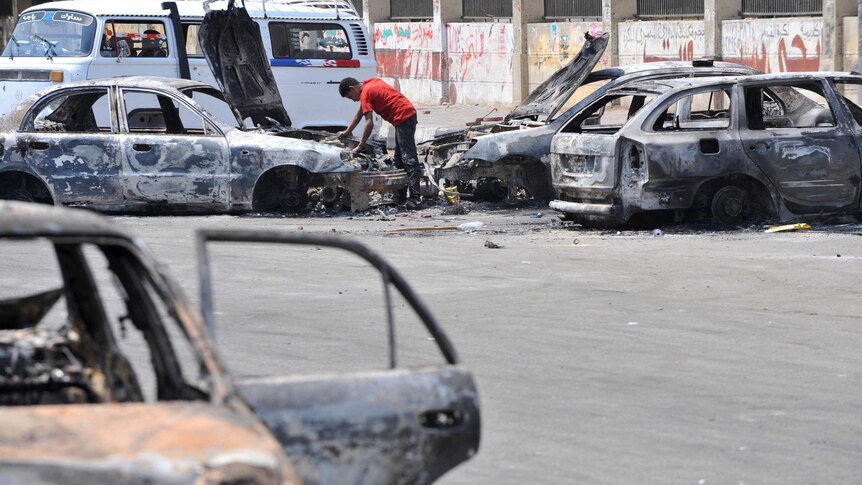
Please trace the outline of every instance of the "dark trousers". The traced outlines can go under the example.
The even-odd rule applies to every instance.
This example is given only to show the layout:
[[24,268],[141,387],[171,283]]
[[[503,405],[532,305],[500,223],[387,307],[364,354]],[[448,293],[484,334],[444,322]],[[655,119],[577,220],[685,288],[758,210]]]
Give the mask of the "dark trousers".
[[415,140],[415,134],[417,123],[417,115],[413,116],[395,126],[395,156],[394,160],[396,165],[404,168],[409,178],[409,197],[417,200],[420,196],[420,178],[422,174],[422,166],[419,162],[417,152]]

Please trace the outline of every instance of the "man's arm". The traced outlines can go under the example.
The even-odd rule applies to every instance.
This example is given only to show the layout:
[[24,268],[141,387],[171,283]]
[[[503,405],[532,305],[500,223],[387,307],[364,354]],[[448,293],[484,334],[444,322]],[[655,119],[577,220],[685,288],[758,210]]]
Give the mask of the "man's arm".
[[367,141],[370,137],[372,133],[373,129],[373,112],[369,111],[364,116],[366,121],[363,132],[360,142],[357,146],[353,151],[355,153],[359,152],[365,145]]
[[337,134],[338,138],[342,138],[350,135],[355,128],[358,124],[362,117],[362,110],[361,105],[356,114],[348,127],[343,131],[342,131]]

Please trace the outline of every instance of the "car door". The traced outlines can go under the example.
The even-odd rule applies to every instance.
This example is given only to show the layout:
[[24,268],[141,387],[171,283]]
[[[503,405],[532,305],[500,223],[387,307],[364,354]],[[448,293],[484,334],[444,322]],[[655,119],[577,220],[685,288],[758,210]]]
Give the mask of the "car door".
[[[201,273],[201,303],[205,321],[212,329],[215,325],[208,245],[213,242],[247,242],[259,249],[262,242],[308,246],[312,249],[335,248],[350,251],[376,268],[384,283],[388,319],[383,339],[388,333],[389,369],[360,372],[354,371],[304,376],[269,376],[238,379],[235,384],[238,394],[246,400],[282,445],[305,483],[429,483],[477,452],[480,435],[480,416],[477,392],[470,371],[461,364],[449,340],[428,310],[401,276],[379,256],[358,243],[331,236],[295,233],[219,231],[201,231],[198,238],[199,266]],[[391,292],[394,288],[425,326],[445,360],[443,364],[404,368],[396,366],[395,332]],[[323,319],[343,319],[351,317],[330,309]],[[297,326],[315,326],[306,317],[288,323]],[[322,328],[315,328],[329,341],[336,337]],[[260,319],[257,312],[250,322],[257,326]],[[291,326],[285,325],[279,332],[292,333]]]
[[119,139],[117,133],[117,124],[110,87],[88,87],[61,90],[39,100],[25,118],[19,131],[20,143],[23,158],[37,174],[43,177],[53,189],[57,202],[64,204],[111,206],[123,203],[123,193],[120,177]]
[[229,170],[228,146],[224,135],[208,118],[181,95],[144,89],[124,87],[120,89],[121,110],[123,167],[123,177],[127,201],[132,204],[170,204],[226,208],[228,199],[227,174]]
[[741,140],[748,156],[766,175],[776,187],[786,206],[795,213],[812,213],[856,206],[859,196],[860,157],[856,139],[842,110],[835,109],[834,93],[827,91],[822,80],[808,80],[785,81],[778,85],[774,82],[745,83],[742,87],[745,101],[745,119],[739,130]]
[[165,22],[163,18],[109,19],[105,20],[98,52],[90,64],[87,75],[88,79],[106,78],[120,75],[129,76],[148,76],[179,77],[177,54],[172,47],[175,43],[170,22]]

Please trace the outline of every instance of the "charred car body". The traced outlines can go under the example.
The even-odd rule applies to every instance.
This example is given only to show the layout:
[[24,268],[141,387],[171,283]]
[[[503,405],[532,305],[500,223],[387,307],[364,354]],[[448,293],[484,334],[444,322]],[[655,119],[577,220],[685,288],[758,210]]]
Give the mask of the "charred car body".
[[87,81],[61,85],[41,91],[0,120],[0,197],[90,207],[105,211],[128,212],[229,212],[277,210],[302,211],[314,195],[331,206],[363,210],[373,203],[371,192],[395,193],[407,185],[405,172],[342,152],[341,146],[312,141],[324,139],[324,134],[291,128],[260,40],[259,27],[242,8],[232,8],[208,12],[199,32],[203,49],[224,95],[207,85],[193,81],[135,77]]
[[[859,212],[860,174],[860,149],[862,145],[862,108],[841,93],[857,90],[862,83],[862,76],[845,73],[796,73],[658,81],[610,90],[590,102],[552,137],[551,168],[557,198],[550,206],[577,221],[607,225],[621,224],[643,211],[673,211],[678,219],[692,212],[710,215],[716,223],[735,224],[758,216],[787,222],[803,215],[854,213]],[[608,115],[605,108],[615,103],[627,107],[621,118]]]
[[588,35],[581,51],[568,65],[558,71],[538,87],[500,123],[482,124],[469,128],[445,132],[420,145],[429,169],[434,172],[436,178],[454,182],[460,191],[470,193],[478,198],[502,199],[525,195],[536,199],[549,199],[553,197],[548,158],[553,135],[584,106],[585,99],[573,104],[574,94],[579,88],[597,86],[596,91],[589,98],[613,88],[652,79],[754,74],[758,71],[742,65],[708,60],[688,62],[656,62],[616,67],[592,71],[606,49],[609,37],[606,33],[596,37]]
[[[99,216],[85,211],[16,202],[0,202],[0,246],[4,251],[4,264],[24,264],[40,243],[57,257],[48,274],[29,274],[38,292],[21,295],[21,282],[5,271],[0,288],[17,296],[0,300],[0,370],[0,483],[194,483],[223,484],[362,483],[429,483],[476,452],[480,433],[478,400],[470,372],[463,367],[442,329],[401,276],[379,256],[358,244],[335,237],[258,231],[211,231],[198,234],[203,318],[138,241]],[[385,284],[403,297],[435,341],[446,363],[413,368],[396,367],[394,357],[386,370],[305,376],[233,378],[227,373],[208,327],[214,325],[207,247],[216,242],[243,242],[310,245],[350,251],[380,272]],[[146,352],[132,360],[130,352]],[[394,340],[390,340],[390,355],[394,355]]]

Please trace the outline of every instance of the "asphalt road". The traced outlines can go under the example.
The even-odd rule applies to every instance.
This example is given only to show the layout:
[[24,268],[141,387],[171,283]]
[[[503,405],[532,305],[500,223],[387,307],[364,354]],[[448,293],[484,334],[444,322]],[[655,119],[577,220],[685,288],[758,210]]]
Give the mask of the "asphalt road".
[[[444,484],[617,483],[761,484],[766,483],[857,483],[862,475],[862,237],[862,225],[815,226],[807,231],[765,234],[761,227],[721,232],[695,227],[664,227],[661,237],[647,231],[586,231],[562,227],[548,210],[541,218],[530,218],[534,208],[443,216],[436,209],[407,217],[355,216],[287,218],[251,217],[114,218],[141,236],[196,301],[198,297],[193,231],[197,228],[271,229],[344,234],[379,251],[401,270],[437,316],[466,364],[473,369],[482,400],[483,432],[479,455],[441,479]],[[214,251],[219,337],[234,371],[244,374],[360,368],[386,363],[381,292],[373,274],[360,277],[362,266],[319,255],[315,247],[288,251],[253,244]],[[399,304],[399,338],[406,360],[440,359],[431,341],[409,321]],[[454,225],[475,220],[485,224],[475,235],[452,231],[389,233],[396,228]],[[502,247],[486,249],[486,239]]]

